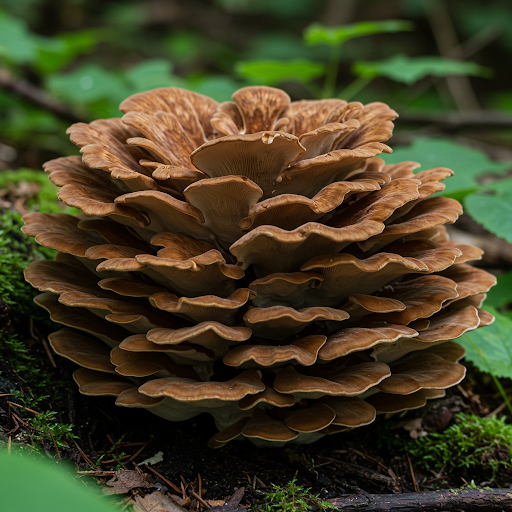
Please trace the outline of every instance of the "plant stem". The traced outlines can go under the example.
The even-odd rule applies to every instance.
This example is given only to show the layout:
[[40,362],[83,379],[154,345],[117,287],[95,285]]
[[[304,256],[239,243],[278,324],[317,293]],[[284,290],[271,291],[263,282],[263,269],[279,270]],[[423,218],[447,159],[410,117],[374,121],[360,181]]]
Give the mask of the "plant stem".
[[329,58],[327,65],[323,91],[322,98],[328,98],[333,97],[335,90],[336,80],[338,72],[339,63],[341,55],[341,44],[336,46],[332,46]]
[[351,99],[367,85],[371,82],[372,78],[358,77],[350,84],[344,89],[339,93],[338,97],[342,98],[347,101]]

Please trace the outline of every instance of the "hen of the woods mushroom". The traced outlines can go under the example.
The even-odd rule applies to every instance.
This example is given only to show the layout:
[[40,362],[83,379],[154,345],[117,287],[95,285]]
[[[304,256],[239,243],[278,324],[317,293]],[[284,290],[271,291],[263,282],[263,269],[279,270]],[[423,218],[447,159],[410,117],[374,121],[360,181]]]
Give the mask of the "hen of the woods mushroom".
[[45,246],[59,250],[54,261],[34,261],[26,271],[26,279],[42,292],[35,301],[50,312],[52,320],[67,326],[49,336],[54,351],[80,365],[73,375],[84,395],[114,395],[118,406],[146,409],[171,421],[181,421],[205,412],[214,416],[219,431],[209,442],[216,448],[240,436],[276,446],[286,442],[309,443],[320,437],[374,422],[376,414],[419,408],[464,378],[463,349],[451,340],[494,319],[479,307],[495,277],[466,263],[481,258],[480,249],[449,240],[444,225],[453,223],[463,210],[456,200],[436,195],[452,172],[444,167],[414,172],[420,165],[410,161],[387,166],[376,155],[392,151],[384,142],[390,138],[396,113],[383,103],[364,104],[336,99],[292,102],[285,92],[267,86],[238,89],[231,102],[220,103],[196,93],[172,87],[132,95],[120,105],[124,117],[76,124],[67,131],[84,155],[55,159],[44,166],[63,202],[84,212],[80,215],[32,213],[26,215],[24,231]]

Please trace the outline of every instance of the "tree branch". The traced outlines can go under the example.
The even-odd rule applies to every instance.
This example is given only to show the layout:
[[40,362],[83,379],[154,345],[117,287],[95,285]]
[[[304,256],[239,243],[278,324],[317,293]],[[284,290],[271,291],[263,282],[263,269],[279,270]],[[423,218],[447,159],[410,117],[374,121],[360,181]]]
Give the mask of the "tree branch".
[[67,122],[76,123],[84,120],[79,118],[66,107],[50,96],[43,90],[25,81],[14,78],[6,69],[0,68],[0,87],[12,92],[21,98],[29,101],[35,105],[54,114],[54,115]]
[[365,494],[349,495],[334,499],[326,500],[342,512],[386,512],[390,511],[409,512],[444,512],[465,510],[465,512],[494,511],[510,510],[512,506],[512,489],[463,489],[459,490],[450,490],[396,494]]

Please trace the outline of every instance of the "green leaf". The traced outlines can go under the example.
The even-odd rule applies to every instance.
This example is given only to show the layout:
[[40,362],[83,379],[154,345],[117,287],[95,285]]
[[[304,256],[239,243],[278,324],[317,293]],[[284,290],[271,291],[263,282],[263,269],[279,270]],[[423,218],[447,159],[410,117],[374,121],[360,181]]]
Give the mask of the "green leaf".
[[507,193],[492,195],[487,195],[483,193],[477,193],[469,195],[465,200],[465,209],[474,219],[485,227],[489,231],[511,243],[512,243],[512,192],[508,191]]
[[47,84],[50,91],[59,98],[70,103],[86,104],[106,99],[118,105],[130,92],[125,85],[120,77],[115,74],[100,67],[94,64],[89,64],[81,67],[70,73],[65,74],[51,75],[48,79]]
[[[114,508],[110,506],[106,498],[100,495],[98,485],[89,481],[90,490],[84,481],[80,482],[73,478],[75,471],[71,464],[62,464],[58,466],[55,461],[25,453],[27,450],[9,453],[4,448],[0,453],[0,478],[2,482],[0,489],[0,501],[4,510],[18,511],[59,512],[66,512],[70,510],[77,512],[114,512]],[[31,482],[30,492],[16,492],[24,478]]]
[[79,55],[87,53],[94,48],[99,41],[97,31],[89,30],[61,34],[50,40],[51,44],[43,42],[39,47],[39,52],[35,64],[39,72],[45,75],[52,73],[58,72],[75,59]]
[[485,302],[485,306],[490,306],[496,308],[502,307],[512,302],[512,271],[497,277],[497,284],[487,292],[487,296]]
[[317,23],[311,25],[305,29],[304,36],[306,43],[310,45],[325,44],[332,46],[338,46],[350,39],[367,35],[413,30],[414,24],[408,21],[396,20],[387,20],[385,21],[367,21],[359,22],[354,24],[334,27],[327,27]]
[[287,61],[265,60],[239,62],[236,66],[236,72],[241,76],[247,79],[264,83],[268,85],[272,85],[280,83],[287,80],[292,80],[300,82],[308,82],[323,75],[325,71],[325,64],[314,62],[303,59],[295,59]]
[[492,324],[467,333],[456,341],[466,349],[466,360],[471,361],[479,369],[484,372],[489,373],[491,368],[493,374],[499,378],[512,378],[512,319],[499,313],[491,308],[488,308],[491,313],[495,315],[496,321]]
[[9,16],[4,13],[0,13],[0,57],[17,64],[32,62],[37,57],[38,44],[35,37],[29,31],[23,20]]
[[240,84],[229,77],[224,75],[214,76],[208,75],[199,79],[191,80],[183,85],[188,89],[213,98],[219,102],[230,101],[233,93],[240,88]]
[[415,161],[421,164],[421,170],[437,167],[448,167],[454,171],[454,175],[444,181],[446,187],[442,194],[460,199],[465,195],[474,191],[479,187],[477,178],[487,173],[501,173],[511,169],[512,162],[495,162],[489,159],[486,154],[476,149],[447,140],[435,139],[417,138],[410,146],[396,149],[392,154],[385,154],[379,155],[388,163],[398,163],[404,161]]
[[162,59],[146,60],[138,65],[133,67],[124,74],[129,84],[134,88],[133,93],[140,92],[160,87],[165,87],[175,85],[176,79],[172,75],[172,62]]
[[431,76],[442,77],[456,75],[489,76],[492,71],[475,63],[471,62],[448,59],[436,56],[425,56],[411,58],[404,55],[396,55],[385,60],[370,62],[361,61],[353,64],[352,70],[355,74],[364,78],[371,79],[379,76],[383,76],[392,80],[410,85],[427,76]]

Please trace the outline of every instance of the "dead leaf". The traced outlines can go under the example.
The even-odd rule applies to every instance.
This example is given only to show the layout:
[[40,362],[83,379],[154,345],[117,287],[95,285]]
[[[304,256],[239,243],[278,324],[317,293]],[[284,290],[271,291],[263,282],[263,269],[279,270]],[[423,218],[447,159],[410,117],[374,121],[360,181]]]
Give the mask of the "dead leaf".
[[154,492],[143,497],[141,496],[134,496],[134,501],[133,506],[134,512],[187,512],[187,510],[159,491],[154,491]]
[[114,476],[106,484],[112,488],[104,488],[103,493],[107,495],[118,494],[128,493],[131,489],[141,487],[148,488],[149,486],[145,480],[144,475],[132,470],[120,470],[115,472]]

